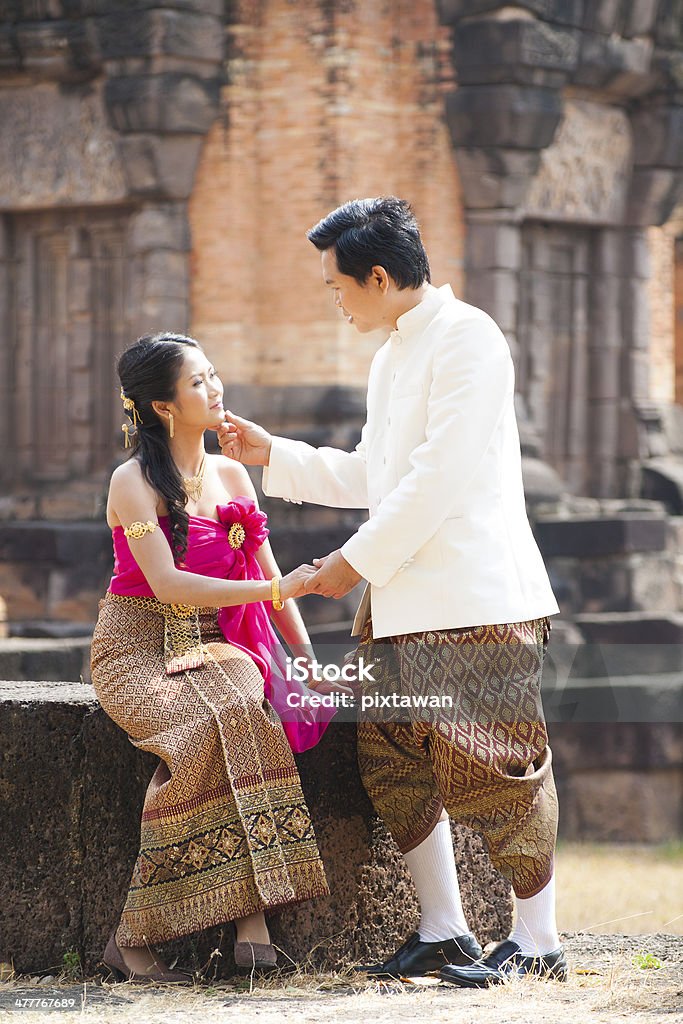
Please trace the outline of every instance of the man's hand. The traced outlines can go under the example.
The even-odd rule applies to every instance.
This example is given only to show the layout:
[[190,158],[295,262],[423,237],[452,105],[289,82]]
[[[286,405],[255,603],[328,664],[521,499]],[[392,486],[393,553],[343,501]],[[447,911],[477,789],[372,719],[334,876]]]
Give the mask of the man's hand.
[[227,410],[225,416],[225,422],[218,430],[217,434],[222,454],[245,465],[268,465],[272,441],[272,436],[260,426]]
[[317,593],[323,596],[337,599],[346,595],[362,578],[337,549],[323,558],[313,559],[313,565],[317,567],[318,571],[306,580],[304,586],[306,593]]

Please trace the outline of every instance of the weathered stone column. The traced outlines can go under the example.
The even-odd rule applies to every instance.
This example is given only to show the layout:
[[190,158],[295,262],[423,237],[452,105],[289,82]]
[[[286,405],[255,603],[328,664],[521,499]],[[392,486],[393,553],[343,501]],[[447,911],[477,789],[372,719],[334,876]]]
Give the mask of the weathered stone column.
[[[486,0],[439,0],[440,18],[452,27],[456,89],[447,96],[446,113],[462,185],[467,228],[466,297],[493,314],[510,339],[523,380],[526,359],[543,365],[520,413],[521,435],[541,434],[546,440],[546,455],[571,492],[609,496],[639,493],[639,461],[660,453],[663,442],[659,411],[647,400],[647,307],[642,228],[666,222],[680,193],[683,162],[681,87],[683,28],[670,5],[650,4],[623,5],[604,0],[589,4],[522,0],[513,6]],[[551,306],[539,281],[549,269],[564,288],[554,303],[555,320],[543,315],[540,330],[524,314],[525,292],[535,291],[540,304]],[[534,280],[525,290],[526,244],[522,237],[522,256],[512,257],[514,231],[535,234],[551,265],[547,267],[532,251],[531,270]],[[562,346],[570,345],[556,366],[546,365],[551,347],[546,341],[556,325]],[[541,402],[553,409],[547,395],[567,397],[556,423]],[[587,293],[586,301],[567,301],[570,291]],[[572,393],[584,393],[584,408]],[[594,266],[585,270],[586,252]]]
[[137,334],[166,330],[178,333],[188,332],[190,319],[189,296],[189,262],[190,240],[186,206],[184,202],[146,203],[141,210],[132,216],[129,233],[129,250],[134,260],[135,270],[131,284],[134,304],[137,311],[136,324]]

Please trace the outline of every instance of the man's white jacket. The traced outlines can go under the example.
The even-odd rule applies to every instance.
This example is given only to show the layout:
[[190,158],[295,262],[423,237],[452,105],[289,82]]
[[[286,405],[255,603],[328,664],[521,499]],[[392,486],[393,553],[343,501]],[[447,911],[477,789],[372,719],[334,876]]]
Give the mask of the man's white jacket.
[[449,285],[429,289],[425,298],[397,320],[397,328],[373,358],[368,381],[367,418],[358,446],[352,453],[275,437],[262,485],[266,495],[342,508],[369,508],[369,518],[341,548],[342,555],[370,584],[373,631],[375,638],[420,631],[522,621],[559,612],[526,512],[519,438],[514,409],[514,369],[506,338],[486,312],[456,299]]

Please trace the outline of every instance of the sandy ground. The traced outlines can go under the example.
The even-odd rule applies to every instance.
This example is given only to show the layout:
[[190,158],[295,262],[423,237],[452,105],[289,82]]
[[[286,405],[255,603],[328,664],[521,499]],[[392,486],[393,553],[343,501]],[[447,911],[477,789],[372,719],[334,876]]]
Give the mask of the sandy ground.
[[[568,936],[565,943],[570,963],[570,977],[566,985],[527,978],[485,990],[464,990],[430,979],[412,984],[370,982],[347,971],[342,974],[299,974],[283,976],[260,983],[242,979],[211,984],[203,982],[190,989],[113,984],[97,979],[85,983],[44,986],[27,985],[25,980],[0,984],[0,1018],[26,1022],[50,1020],[166,1024],[288,1024],[357,1024],[362,1021],[414,1024],[418,1021],[440,1024],[523,1024],[536,1021],[546,1024],[612,1024],[622,1021],[634,1024],[672,1024],[683,1021],[683,937],[661,934],[645,936],[595,935],[583,934]],[[32,1009],[29,1000],[72,1000],[73,1010],[57,1008]],[[643,969],[636,962],[638,955],[650,954],[661,965]]]

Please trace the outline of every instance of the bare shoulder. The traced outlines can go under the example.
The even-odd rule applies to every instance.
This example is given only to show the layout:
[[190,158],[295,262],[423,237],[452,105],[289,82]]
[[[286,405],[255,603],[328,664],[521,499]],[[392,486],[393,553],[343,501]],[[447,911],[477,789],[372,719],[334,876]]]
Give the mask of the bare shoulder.
[[157,496],[154,490],[144,476],[140,462],[135,458],[131,458],[113,470],[110,482],[107,505],[107,521],[111,528],[120,524],[120,519],[116,509],[123,503],[128,503],[130,499],[143,502],[148,505],[151,501],[155,507],[157,503]]
[[256,493],[247,469],[240,463],[219,454],[212,454],[207,457],[216,469],[222,484],[232,498],[242,495],[256,499]]
[[113,471],[110,482],[110,491],[133,486],[149,486],[143,475],[141,464],[137,458],[131,458],[120,465]]

